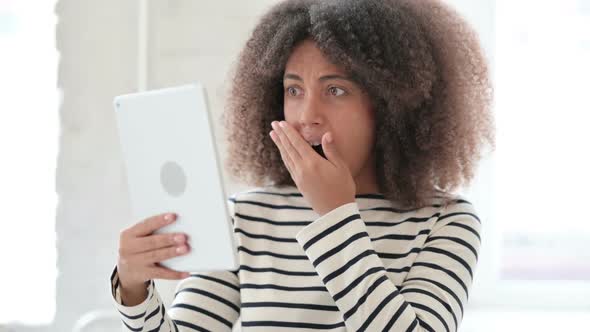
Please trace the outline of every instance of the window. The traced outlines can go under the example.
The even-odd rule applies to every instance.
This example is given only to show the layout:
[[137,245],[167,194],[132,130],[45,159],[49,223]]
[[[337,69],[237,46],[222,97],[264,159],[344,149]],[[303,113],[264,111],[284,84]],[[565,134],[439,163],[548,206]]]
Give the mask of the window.
[[501,278],[507,280],[590,280],[590,220],[585,209],[589,201],[590,171],[590,103],[587,98],[590,76],[590,2],[583,0],[553,1],[513,1],[501,0],[497,2],[496,109],[498,130],[496,161],[496,219],[502,235]]
[[0,323],[11,322],[20,322],[28,324],[45,324],[52,321],[55,311],[56,251],[55,220],[56,210],[55,175],[59,128],[57,106],[58,95],[56,87],[57,78],[57,54],[54,43],[55,29],[54,1],[10,0],[0,0],[0,126],[0,149],[2,156],[0,197],[2,208],[2,237],[0,241],[0,256],[2,263],[2,282],[0,288],[4,304],[0,314]]
[[[483,15],[475,4],[465,6],[476,13],[471,19],[490,52],[496,93],[494,110],[497,122],[497,149],[491,157],[483,162],[476,180],[470,191],[483,219],[482,251],[469,305],[474,308],[471,322],[480,327],[487,320],[480,314],[493,310],[504,311],[509,316],[517,310],[528,310],[545,322],[558,317],[550,312],[574,313],[588,308],[590,304],[590,258],[590,220],[585,211],[588,199],[590,161],[587,157],[590,144],[590,131],[585,127],[590,121],[590,104],[584,96],[590,81],[590,3],[584,0],[550,1],[521,1],[495,0],[492,14]],[[487,40],[489,27],[482,23],[488,15],[494,16],[493,41]],[[499,314],[489,317],[504,317]]]
[[[508,316],[516,310],[529,310],[546,322],[558,316],[548,316],[549,312],[573,312],[587,309],[590,304],[590,246],[590,219],[585,212],[590,182],[590,159],[586,150],[590,150],[590,130],[585,128],[590,121],[590,102],[585,97],[590,81],[590,6],[590,2],[585,0],[510,1],[506,0],[489,0],[478,2],[463,0],[449,0],[471,22],[477,31],[490,61],[496,91],[494,110],[497,123],[497,150],[483,160],[476,178],[466,194],[474,203],[483,221],[482,250],[469,303],[472,316],[468,319],[479,332],[489,310],[504,311]],[[498,313],[488,317],[503,317]]]

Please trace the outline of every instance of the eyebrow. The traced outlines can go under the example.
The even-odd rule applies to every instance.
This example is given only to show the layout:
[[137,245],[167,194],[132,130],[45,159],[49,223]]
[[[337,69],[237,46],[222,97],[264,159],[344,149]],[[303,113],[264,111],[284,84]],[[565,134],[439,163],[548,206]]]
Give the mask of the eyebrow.
[[[323,76],[318,79],[320,81],[324,81],[332,79],[337,79],[349,81],[353,83],[355,83],[353,79],[349,77],[335,74],[331,74],[333,75],[327,75]],[[301,81],[303,82],[303,79],[299,76],[295,74],[289,73],[288,73],[284,75],[283,80],[290,79]]]

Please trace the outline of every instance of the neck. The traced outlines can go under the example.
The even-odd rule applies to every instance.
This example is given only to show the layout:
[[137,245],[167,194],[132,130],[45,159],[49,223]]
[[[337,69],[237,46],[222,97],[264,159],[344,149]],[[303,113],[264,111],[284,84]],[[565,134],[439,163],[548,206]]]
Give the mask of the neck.
[[374,153],[372,153],[370,157],[360,171],[355,177],[354,179],[356,186],[356,195],[365,194],[379,193],[380,191],[378,184],[376,173],[375,160]]

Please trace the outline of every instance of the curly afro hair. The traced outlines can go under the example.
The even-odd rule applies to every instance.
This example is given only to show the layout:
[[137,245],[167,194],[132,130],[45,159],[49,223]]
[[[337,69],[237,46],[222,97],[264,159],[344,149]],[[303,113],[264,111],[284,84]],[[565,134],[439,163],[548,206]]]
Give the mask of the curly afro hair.
[[495,148],[492,108],[493,91],[487,62],[476,33],[456,11],[438,0],[287,0],[272,7],[261,19],[243,48],[230,74],[232,78],[223,118],[228,146],[226,166],[230,174],[249,185],[295,186],[281,159],[280,154],[269,135],[272,120],[283,120],[283,77],[285,65],[294,47],[304,39],[312,39],[327,58],[350,74],[370,96],[375,110],[376,132],[376,170],[381,194],[390,200],[409,207],[427,206],[433,195],[451,198],[451,193],[471,181],[485,147]]

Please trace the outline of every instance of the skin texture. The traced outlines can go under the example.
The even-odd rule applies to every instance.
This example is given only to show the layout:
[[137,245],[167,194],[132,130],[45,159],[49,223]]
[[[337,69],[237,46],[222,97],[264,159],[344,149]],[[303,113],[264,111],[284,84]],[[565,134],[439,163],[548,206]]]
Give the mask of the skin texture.
[[[298,188],[316,211],[321,215],[343,204],[354,201],[354,194],[378,192],[374,154],[374,114],[369,96],[362,89],[358,84],[349,78],[344,70],[330,62],[322,53],[313,40],[307,39],[300,43],[293,51],[286,65],[284,79],[284,115],[287,125],[283,122],[284,127],[274,124],[271,134],[281,153],[284,162]],[[327,160],[311,148],[310,143],[321,142]],[[330,135],[332,142],[327,142],[326,135]]]
[[[317,126],[334,131],[334,141],[350,171],[359,192],[380,192],[399,207],[416,208],[431,204],[432,196],[453,197],[453,192],[469,184],[486,149],[494,150],[495,127],[491,110],[493,91],[487,63],[477,35],[469,24],[453,9],[440,0],[288,0],[275,5],[262,17],[244,46],[231,73],[230,86],[224,118],[228,146],[226,168],[239,181],[252,186],[275,186],[296,185],[277,146],[269,134],[273,121],[285,120],[303,135],[301,123],[320,122]],[[305,40],[311,40],[336,71],[352,78],[368,99],[357,98],[358,110],[372,110],[374,132],[371,139],[367,112],[354,115],[362,118],[358,122],[328,116],[328,112],[337,102],[317,98],[320,90],[317,79],[303,77],[303,90],[309,93],[302,99],[287,99],[284,84],[295,84],[294,80],[284,80],[287,69],[294,68],[296,55]],[[300,60],[299,76],[315,70]],[[369,164],[375,164],[375,181],[368,179],[372,176]],[[356,123],[358,128],[343,130],[348,123]],[[371,185],[365,188],[365,183],[377,182],[378,190]],[[353,102],[339,110],[351,110]],[[372,139],[373,149],[365,148]]]

